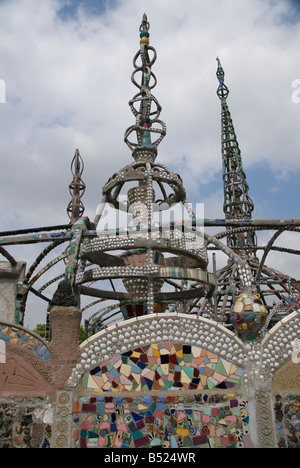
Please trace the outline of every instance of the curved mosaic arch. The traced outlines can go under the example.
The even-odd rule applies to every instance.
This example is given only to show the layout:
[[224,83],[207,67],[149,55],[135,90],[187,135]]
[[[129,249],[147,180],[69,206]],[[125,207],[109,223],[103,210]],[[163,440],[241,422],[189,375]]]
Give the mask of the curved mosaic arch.
[[138,347],[126,352],[117,355],[93,369],[84,375],[82,380],[83,386],[87,391],[100,392],[179,391],[191,391],[224,390],[233,391],[242,386],[243,369],[212,352],[195,345],[161,341],[142,347]]
[[68,387],[76,387],[83,375],[92,370],[97,366],[115,356],[137,348],[149,346],[153,343],[176,343],[184,345],[200,347],[225,359],[240,367],[243,366],[245,345],[235,334],[216,322],[201,317],[191,316],[180,313],[166,313],[162,316],[152,315],[130,319],[101,331],[84,342],[81,346],[81,360],[73,370],[68,382]]
[[49,362],[50,360],[50,353],[48,343],[37,334],[21,326],[17,325],[13,325],[7,322],[1,321],[0,324],[0,341],[14,345],[18,346],[21,348],[29,350],[37,356],[41,357],[44,361]]

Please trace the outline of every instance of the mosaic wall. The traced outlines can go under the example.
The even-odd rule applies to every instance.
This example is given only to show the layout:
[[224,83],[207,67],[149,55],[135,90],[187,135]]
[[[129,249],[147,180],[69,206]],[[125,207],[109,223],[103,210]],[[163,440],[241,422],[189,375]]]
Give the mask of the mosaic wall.
[[246,401],[240,401],[233,395],[207,395],[203,394],[190,396],[185,399],[181,396],[151,396],[137,398],[113,397],[83,397],[74,404],[74,422],[73,441],[74,447],[87,448],[150,448],[154,447],[175,448],[185,448],[189,447],[204,448],[251,448],[249,429],[249,417]]
[[49,403],[41,398],[29,399],[16,398],[7,400],[2,399],[0,407],[0,448],[50,448],[52,416],[52,412]]
[[285,396],[277,395],[275,399],[275,406],[274,408],[277,433],[278,445],[281,448],[300,448],[300,395],[289,395]]
[[162,391],[175,390],[193,390],[228,389],[241,386],[242,369],[211,352],[194,346],[170,343],[159,343],[137,348],[115,356],[101,365],[93,369],[83,377],[83,385],[87,390],[96,391],[145,391],[158,390]]

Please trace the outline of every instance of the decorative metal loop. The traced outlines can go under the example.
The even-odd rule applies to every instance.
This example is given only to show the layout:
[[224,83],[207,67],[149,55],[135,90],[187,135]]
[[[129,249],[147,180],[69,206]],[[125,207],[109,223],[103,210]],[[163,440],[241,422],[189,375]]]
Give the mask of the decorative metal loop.
[[84,166],[83,160],[77,148],[71,164],[71,170],[73,175],[73,179],[69,186],[69,191],[72,198],[70,202],[67,207],[67,212],[69,217],[72,224],[76,221],[83,215],[85,208],[83,203],[81,199],[85,191],[86,187],[85,183],[82,181],[81,176],[83,172]]
[[[166,134],[166,124],[158,119],[161,111],[161,107],[156,98],[151,94],[151,90],[157,85],[157,79],[151,69],[157,57],[156,50],[151,46],[149,46],[149,32],[150,25],[144,13],[140,27],[140,49],[134,57],[133,62],[134,70],[131,76],[131,82],[141,91],[129,101],[129,105],[133,114],[136,118],[136,123],[125,131],[124,140],[132,151],[139,149],[151,149],[156,148]],[[133,132],[136,132],[136,144],[128,140],[129,135]],[[159,132],[160,136],[153,143],[151,140],[151,135]],[[136,80],[137,73],[142,73],[140,85]],[[156,122],[161,128],[152,127]],[[151,59],[149,55],[149,51],[154,54]],[[141,58],[141,66],[136,62]],[[139,109],[136,107],[139,103]],[[154,104],[154,109],[151,108]]]
[[[133,64],[134,68],[140,68],[140,66],[136,63],[140,56],[141,58],[142,64],[145,64],[150,67],[154,64],[157,58],[157,54],[155,48],[149,45],[147,47],[147,55],[144,53],[145,49],[143,50],[140,49],[136,54],[133,60]],[[153,52],[153,58],[150,60],[148,53],[149,50]],[[146,60],[146,56],[147,58],[149,60]]]
[[71,166],[71,171],[73,176],[78,175],[78,174],[82,175],[84,168],[84,162],[80,154],[78,149],[76,149],[75,154],[72,161]]
[[[139,114],[140,116],[140,111],[136,109],[134,105],[139,102],[148,100],[149,98],[150,97],[143,92],[141,92],[134,96],[134,97],[130,102],[129,100],[129,105],[133,114],[137,117]],[[153,115],[152,122],[158,118],[160,114],[162,109],[159,103],[155,97],[151,95],[151,101],[155,103],[157,108],[151,111],[151,108],[149,111],[149,117],[151,116],[152,117]]]
[[217,94],[219,98],[223,101],[224,100],[228,97],[229,93],[229,89],[227,87],[224,83],[224,80],[225,74],[220,61],[218,57],[217,56],[218,67],[217,72],[216,74],[220,84],[217,90]]
[[[142,148],[156,148],[160,143],[164,137],[166,133],[166,126],[164,122],[160,120],[156,119],[155,121],[152,121],[152,123],[157,123],[161,125],[161,129],[153,127],[147,130],[150,133],[159,133],[160,137],[150,143],[145,142],[143,135],[144,133],[144,127],[138,125],[134,125],[128,128],[125,133],[125,139],[126,143],[133,152],[137,147]],[[128,140],[129,135],[135,131],[137,136],[137,141],[133,142]]]
[[[131,80],[135,86],[139,88],[140,89],[151,90],[156,86],[157,82],[156,76],[154,74],[150,69],[146,70],[142,68],[135,69],[131,76]],[[143,76],[142,75],[141,85],[138,84],[134,78],[135,74],[139,72],[142,72]],[[151,87],[149,84],[151,77],[154,79],[154,83]]]

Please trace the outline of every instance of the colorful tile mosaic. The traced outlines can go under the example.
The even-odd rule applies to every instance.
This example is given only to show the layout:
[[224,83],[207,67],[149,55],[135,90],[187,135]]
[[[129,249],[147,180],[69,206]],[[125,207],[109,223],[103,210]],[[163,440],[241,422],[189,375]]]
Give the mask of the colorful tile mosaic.
[[160,267],[159,272],[161,277],[170,278],[188,279],[201,281],[210,283],[214,281],[212,274],[206,271],[198,270],[189,268],[171,267]]
[[45,343],[39,339],[36,335],[30,333],[30,332],[16,326],[10,326],[6,324],[0,323],[0,340],[26,348],[35,352],[37,356],[42,357],[48,363],[50,359],[49,351]]
[[176,344],[165,342],[142,347],[115,356],[101,365],[96,367],[84,376],[83,383],[86,389],[93,391],[142,391],[161,390],[165,391],[172,390],[190,390],[229,389],[241,385],[242,369],[213,353],[198,347],[180,344]]
[[175,448],[187,448],[191,447],[204,448],[251,448],[249,429],[249,417],[246,401],[240,401],[232,394],[230,395],[196,395],[187,397],[169,396],[146,396],[139,398],[111,397],[83,397],[74,404],[74,424],[73,439],[74,447],[87,448],[150,448],[154,447]]
[[[124,317],[126,320],[135,317],[144,316],[149,314],[149,311],[148,302],[142,300],[137,302],[127,301],[120,302],[120,308]],[[154,301],[154,309],[155,313],[162,313],[166,311],[167,305],[166,303]]]
[[255,340],[264,325],[267,318],[267,311],[260,298],[260,294],[253,295],[251,291],[245,290],[238,297],[232,309],[230,317],[230,321],[236,330],[240,333],[242,337],[248,341]]
[[279,448],[300,448],[300,395],[287,395],[285,396],[277,395],[275,399],[275,404],[274,408],[278,443]]

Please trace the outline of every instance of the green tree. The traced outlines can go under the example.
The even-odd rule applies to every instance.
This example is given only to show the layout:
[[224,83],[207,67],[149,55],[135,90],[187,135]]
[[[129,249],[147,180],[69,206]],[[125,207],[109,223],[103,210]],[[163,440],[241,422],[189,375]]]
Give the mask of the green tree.
[[45,338],[46,334],[46,325],[44,324],[37,324],[35,329],[32,331],[37,334],[43,338]]
[[[42,338],[45,339],[46,333],[46,325],[44,324],[37,324],[35,329],[32,331],[37,334]],[[85,342],[85,330],[83,325],[80,326],[79,340],[79,344],[81,344],[84,340]]]

